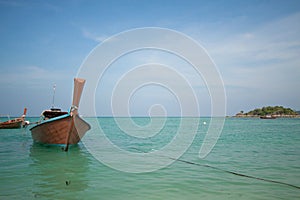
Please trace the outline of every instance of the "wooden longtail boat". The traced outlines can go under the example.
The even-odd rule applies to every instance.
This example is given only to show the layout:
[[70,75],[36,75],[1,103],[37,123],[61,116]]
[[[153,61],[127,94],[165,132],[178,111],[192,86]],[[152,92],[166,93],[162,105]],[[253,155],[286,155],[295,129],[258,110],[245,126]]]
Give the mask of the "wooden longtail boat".
[[85,80],[79,78],[75,78],[74,83],[73,102],[69,112],[63,112],[59,109],[55,109],[47,110],[43,112],[43,116],[45,120],[30,129],[31,133],[32,133],[32,137],[35,142],[46,144],[65,144],[65,151],[67,151],[70,144],[77,144],[80,140],[90,128],[90,125],[81,118],[78,113],[78,108],[82,91],[84,86]]
[[24,108],[24,111],[22,116],[18,118],[13,119],[5,121],[6,122],[0,122],[0,129],[17,129],[23,127],[24,127],[28,124],[25,120],[26,112],[27,112],[27,108]]

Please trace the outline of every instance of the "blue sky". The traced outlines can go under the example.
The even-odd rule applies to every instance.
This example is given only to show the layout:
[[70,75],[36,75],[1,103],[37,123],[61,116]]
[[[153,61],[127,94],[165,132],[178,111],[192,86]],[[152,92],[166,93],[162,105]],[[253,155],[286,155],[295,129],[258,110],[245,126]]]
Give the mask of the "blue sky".
[[[241,110],[248,111],[255,108],[268,105],[282,105],[300,111],[299,77],[300,73],[300,1],[168,1],[69,1],[32,1],[0,0],[0,89],[1,95],[0,114],[20,115],[26,105],[29,115],[38,116],[42,110],[50,107],[52,100],[52,87],[55,82],[57,86],[55,104],[64,109],[68,109],[71,102],[73,79],[76,75],[79,68],[92,49],[109,37],[124,31],[136,28],[149,27],[160,27],[176,30],[191,37],[204,47],[216,65],[222,77],[225,86],[227,99],[227,115],[233,115]],[[165,108],[170,115],[180,115],[180,110],[176,104],[176,100],[162,88],[151,86],[140,91],[140,95],[134,94],[130,106],[133,115],[148,115],[149,106],[157,104],[166,104]],[[122,70],[115,66],[108,71],[97,91],[96,101],[97,115],[111,115],[110,100],[110,91],[114,85],[115,76],[122,75]],[[208,92],[197,88],[190,80],[198,98],[199,106],[202,116],[210,115],[210,101]],[[182,68],[182,73],[191,79],[195,79],[194,72]],[[137,59],[142,57],[133,55],[125,61]],[[150,57],[158,52],[150,52]],[[134,63],[143,63],[143,61],[134,61]]]

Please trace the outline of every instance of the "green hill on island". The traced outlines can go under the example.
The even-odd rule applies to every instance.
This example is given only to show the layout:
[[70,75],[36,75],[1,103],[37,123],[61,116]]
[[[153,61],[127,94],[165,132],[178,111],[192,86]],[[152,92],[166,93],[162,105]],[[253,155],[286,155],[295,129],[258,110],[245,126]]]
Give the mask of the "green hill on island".
[[282,106],[266,106],[268,107],[257,108],[246,113],[243,112],[245,111],[240,111],[237,115],[236,113],[236,117],[258,117],[265,116],[269,115],[277,117],[299,117],[300,115],[295,111],[290,108],[285,108]]

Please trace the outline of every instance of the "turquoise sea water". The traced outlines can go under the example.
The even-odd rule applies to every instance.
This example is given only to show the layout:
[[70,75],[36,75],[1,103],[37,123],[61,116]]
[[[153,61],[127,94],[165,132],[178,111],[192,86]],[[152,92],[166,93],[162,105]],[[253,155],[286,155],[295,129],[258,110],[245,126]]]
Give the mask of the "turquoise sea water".
[[[201,118],[197,134],[192,144],[180,159],[161,169],[146,173],[129,173],[116,170],[104,165],[92,156],[83,143],[71,147],[68,152],[63,152],[59,146],[47,146],[33,143],[29,129],[0,130],[0,199],[300,199],[300,189],[286,185],[235,175],[226,171],[230,171],[256,177],[300,186],[300,119],[278,119],[272,120],[227,118],[221,136],[210,154],[204,159],[199,159],[199,151],[209,124],[210,118]],[[115,144],[126,151],[139,152],[148,152],[161,149],[172,140],[182,118],[168,118],[163,129],[153,137],[141,139],[126,135],[119,129],[113,118],[98,118],[99,122],[107,137]],[[141,126],[149,123],[149,118],[134,118],[135,122]],[[90,137],[98,133],[93,129],[86,134]],[[95,126],[90,118],[86,120],[91,122],[92,127]],[[38,118],[29,118],[30,121],[36,121]],[[159,159],[170,159],[165,156]],[[186,135],[190,130],[186,129]],[[207,165],[217,168],[207,167]]]

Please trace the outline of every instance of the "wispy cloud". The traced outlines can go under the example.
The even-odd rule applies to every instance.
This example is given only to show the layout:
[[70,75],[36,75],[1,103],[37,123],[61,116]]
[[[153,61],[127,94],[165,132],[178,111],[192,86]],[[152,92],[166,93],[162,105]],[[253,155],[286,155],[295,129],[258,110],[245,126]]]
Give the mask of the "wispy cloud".
[[1,103],[1,112],[5,113],[9,113],[13,115],[19,114],[20,110],[25,106],[29,109],[29,114],[32,115],[38,116],[43,109],[47,108],[51,105],[52,93],[52,87],[54,83],[58,86],[56,91],[57,97],[55,103],[64,109],[67,109],[70,103],[72,81],[73,75],[69,72],[64,70],[63,68],[59,69],[48,69],[44,67],[36,66],[21,66],[2,70],[0,76]]
[[300,13],[295,13],[273,21],[265,22],[263,25],[254,27],[244,32],[242,31],[236,32],[235,29],[230,37],[222,37],[222,31],[220,31],[220,36],[216,35],[211,37],[207,36],[209,42],[205,42],[207,50],[219,68],[225,84],[228,99],[229,110],[234,110],[243,109],[244,106],[248,105],[255,107],[259,105],[272,104],[284,104],[296,106],[300,106],[296,101],[300,96],[297,86],[300,85],[299,73],[300,75],[300,36],[300,26],[298,25],[300,20]]
[[103,42],[104,40],[108,38],[108,36],[104,35],[98,35],[92,32],[87,30],[86,28],[82,28],[82,33],[85,38],[90,39],[96,42]]
[[0,5],[10,7],[26,7],[42,9],[48,10],[56,12],[62,11],[62,9],[56,5],[50,3],[45,1],[38,1],[14,0],[0,0]]
[[[257,74],[272,70],[271,74],[275,75],[274,69],[278,72],[274,78],[281,76],[283,71],[286,72],[293,69],[298,71],[300,60],[299,54],[300,50],[300,27],[297,25],[300,20],[300,12],[287,17],[270,23],[249,32],[239,34],[218,42],[208,48],[212,56],[221,69],[223,68],[226,73],[232,73],[236,75],[247,76],[251,73],[251,75]],[[256,76],[256,83],[259,76]],[[268,75],[263,78],[268,78]]]
[[0,5],[9,6],[15,7],[24,6],[25,4],[26,3],[21,1],[7,0],[0,0]]
[[[0,75],[0,83],[1,87],[8,88],[22,88],[20,87],[27,88],[42,88],[47,84],[50,82],[60,81],[66,78],[65,74],[67,74],[60,71],[48,70],[44,68],[36,66],[26,66],[24,67],[16,67],[11,70],[4,72],[3,71]],[[49,87],[48,84],[47,87]],[[17,71],[18,73],[15,72]]]

